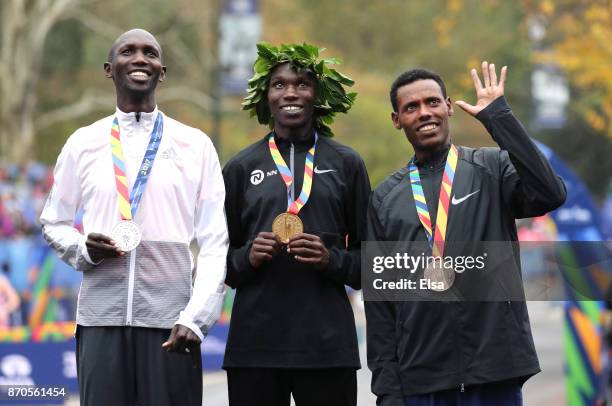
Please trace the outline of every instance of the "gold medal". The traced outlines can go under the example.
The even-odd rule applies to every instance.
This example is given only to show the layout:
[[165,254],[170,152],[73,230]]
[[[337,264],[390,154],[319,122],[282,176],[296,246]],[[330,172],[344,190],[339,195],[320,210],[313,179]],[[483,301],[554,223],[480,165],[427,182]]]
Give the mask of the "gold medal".
[[277,235],[280,239],[282,243],[287,244],[291,238],[303,232],[303,224],[301,220],[297,215],[287,212],[278,215],[274,220],[272,224],[272,229],[273,233]]
[[451,268],[446,268],[438,265],[435,260],[433,264],[428,265],[424,271],[424,279],[429,280],[429,289],[438,292],[446,291],[452,286],[455,280],[455,271]]

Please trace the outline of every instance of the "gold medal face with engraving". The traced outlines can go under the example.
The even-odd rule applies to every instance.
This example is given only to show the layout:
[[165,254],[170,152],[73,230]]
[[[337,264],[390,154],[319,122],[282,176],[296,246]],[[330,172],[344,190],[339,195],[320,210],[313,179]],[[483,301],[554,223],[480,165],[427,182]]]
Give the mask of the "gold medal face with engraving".
[[282,243],[287,244],[291,238],[303,232],[303,224],[301,220],[297,215],[287,212],[278,215],[274,220],[272,224],[272,229],[273,233],[277,235],[280,239]]
[[437,263],[435,260],[434,263],[427,266],[424,272],[424,279],[429,279],[429,288],[434,291],[439,292],[445,291],[449,289],[453,284],[455,280],[455,271],[451,268],[446,268]]

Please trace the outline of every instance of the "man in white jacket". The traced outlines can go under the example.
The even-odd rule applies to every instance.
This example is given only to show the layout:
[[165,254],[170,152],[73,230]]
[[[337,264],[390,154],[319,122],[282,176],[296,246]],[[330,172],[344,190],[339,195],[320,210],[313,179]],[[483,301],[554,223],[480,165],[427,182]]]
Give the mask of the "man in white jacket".
[[[77,313],[77,358],[81,405],[202,405],[202,370],[199,344],[219,316],[224,292],[225,265],[228,240],[223,210],[225,191],[217,154],[210,139],[202,132],[171,119],[156,108],[155,87],[167,77],[161,47],[151,33],[136,29],[122,34],[114,43],[104,66],[105,74],[115,83],[117,106],[115,113],[75,132],[69,137],[57,161],[54,174],[54,185],[41,217],[44,236],[62,259],[83,273]],[[200,249],[196,271],[189,247],[194,237]],[[83,235],[73,226],[75,213],[83,209]]]

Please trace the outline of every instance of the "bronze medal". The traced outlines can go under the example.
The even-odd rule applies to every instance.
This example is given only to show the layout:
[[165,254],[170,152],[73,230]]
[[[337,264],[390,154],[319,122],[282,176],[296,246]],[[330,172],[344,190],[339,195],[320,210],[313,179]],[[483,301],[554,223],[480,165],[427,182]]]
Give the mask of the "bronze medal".
[[446,291],[452,286],[455,280],[455,273],[453,269],[446,268],[443,266],[437,266],[434,260],[434,263],[427,266],[424,272],[424,279],[429,279],[429,285],[431,290],[438,292]]
[[303,224],[301,220],[297,215],[287,212],[278,215],[274,220],[272,224],[272,229],[273,233],[277,235],[280,239],[282,243],[287,244],[291,238],[303,232]]

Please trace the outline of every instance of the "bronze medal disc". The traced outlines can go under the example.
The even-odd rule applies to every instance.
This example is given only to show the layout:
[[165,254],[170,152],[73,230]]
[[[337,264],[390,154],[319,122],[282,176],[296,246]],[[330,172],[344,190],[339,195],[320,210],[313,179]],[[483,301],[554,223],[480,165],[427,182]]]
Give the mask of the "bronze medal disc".
[[273,233],[277,235],[280,239],[282,243],[287,244],[291,238],[303,232],[303,224],[301,220],[297,215],[287,212],[278,215],[274,220],[272,224],[272,229]]
[[435,263],[428,265],[424,272],[424,279],[428,279],[430,282],[430,289],[437,292],[447,291],[453,284],[455,280],[455,273],[452,268],[448,269],[442,266],[443,267],[438,266],[437,267]]

